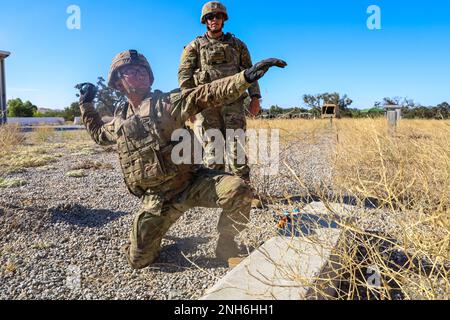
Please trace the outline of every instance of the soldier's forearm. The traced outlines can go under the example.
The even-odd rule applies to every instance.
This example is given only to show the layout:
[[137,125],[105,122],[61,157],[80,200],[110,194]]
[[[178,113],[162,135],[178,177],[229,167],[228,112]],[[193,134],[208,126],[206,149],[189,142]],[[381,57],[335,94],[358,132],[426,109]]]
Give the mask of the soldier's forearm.
[[81,116],[84,124],[88,132],[96,143],[100,145],[106,145],[113,144],[115,141],[111,133],[107,132],[104,127],[104,123],[101,119],[99,114],[95,109],[93,103],[85,103],[80,105]]
[[188,105],[195,106],[192,110],[192,114],[195,114],[201,110],[213,107],[218,107],[232,103],[239,99],[251,85],[251,84],[246,81],[244,75],[244,71],[243,71],[235,75],[220,79],[204,85],[199,86],[188,95]]

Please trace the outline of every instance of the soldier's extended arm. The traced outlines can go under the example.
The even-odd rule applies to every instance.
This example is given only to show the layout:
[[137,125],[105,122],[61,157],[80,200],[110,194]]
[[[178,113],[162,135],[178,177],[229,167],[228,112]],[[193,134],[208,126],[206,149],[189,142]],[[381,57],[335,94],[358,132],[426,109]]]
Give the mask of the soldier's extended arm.
[[96,91],[95,86],[91,84],[86,83],[75,86],[80,90],[80,106],[81,116],[87,130],[95,142],[100,145],[110,145],[116,143],[116,136],[114,132],[114,122],[106,124],[101,120],[100,116],[96,110],[95,111],[93,100],[95,96]]
[[244,72],[237,73],[238,74],[217,80],[207,84],[201,85],[190,91],[183,93],[184,102],[182,111],[185,118],[198,113],[204,109],[231,104],[240,98],[245,91],[249,88],[251,84],[247,82],[244,76]]
[[287,65],[284,61],[277,59],[267,59],[256,64],[250,68],[235,75],[214,81],[210,83],[198,86],[194,89],[186,90],[172,97],[173,108],[172,115],[182,122],[183,122],[189,117],[200,112],[201,110],[213,107],[218,107],[232,103],[241,97],[244,92],[255,82],[261,78],[268,70],[271,67],[275,66],[283,68]]
[[198,64],[197,52],[194,41],[187,46],[185,48],[182,55],[180,64],[178,72],[178,83],[180,88],[184,90],[186,89],[190,89],[195,87],[194,74]]
[[[253,65],[252,62],[249,50],[245,44],[241,42],[241,55],[240,59],[241,63],[241,68],[243,69],[247,69],[251,67]],[[257,97],[259,100],[262,96],[261,97],[260,87],[258,81],[257,81],[253,83],[252,84],[248,90],[250,97]]]

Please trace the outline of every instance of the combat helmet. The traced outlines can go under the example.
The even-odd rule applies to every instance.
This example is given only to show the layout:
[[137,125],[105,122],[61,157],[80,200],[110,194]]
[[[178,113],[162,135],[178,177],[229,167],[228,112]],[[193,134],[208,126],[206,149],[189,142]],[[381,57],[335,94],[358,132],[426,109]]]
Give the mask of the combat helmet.
[[117,55],[113,58],[108,77],[108,86],[114,89],[119,90],[115,85],[117,80],[117,72],[121,67],[129,65],[138,65],[142,66],[146,68],[149,74],[150,82],[150,87],[154,81],[154,76],[150,65],[145,56],[139,53],[135,50],[128,50],[123,52],[122,52]]
[[228,15],[226,7],[221,3],[216,1],[212,1],[205,4],[202,9],[201,22],[203,24],[207,23],[206,22],[205,16],[211,13],[220,13],[224,14],[224,21],[228,21]]

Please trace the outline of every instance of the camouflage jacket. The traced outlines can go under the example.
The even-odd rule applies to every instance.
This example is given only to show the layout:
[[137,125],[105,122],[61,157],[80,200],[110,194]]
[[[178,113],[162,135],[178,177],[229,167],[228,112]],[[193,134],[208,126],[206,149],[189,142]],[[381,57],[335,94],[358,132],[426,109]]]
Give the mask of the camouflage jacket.
[[[181,89],[187,89],[222,78],[233,75],[251,67],[252,63],[249,51],[246,45],[232,34],[228,33],[217,39],[208,38],[206,34],[197,38],[184,48],[178,73],[179,85]],[[248,92],[251,97],[261,98],[260,85],[256,82],[249,88]]]
[[165,94],[160,91],[150,92],[147,97],[135,111],[130,105],[117,111],[113,120],[108,123],[104,123],[95,109],[93,103],[80,104],[82,118],[88,132],[96,143],[102,145],[117,144],[119,156],[125,182],[130,192],[139,197],[149,193],[157,195],[167,200],[179,193],[188,185],[196,168],[195,164],[174,164],[171,157],[175,143],[171,141],[173,131],[184,127],[185,120],[207,108],[219,107],[225,104],[230,104],[239,99],[250,86],[245,79],[243,71],[233,76],[228,77],[191,89],[181,91],[177,90]]

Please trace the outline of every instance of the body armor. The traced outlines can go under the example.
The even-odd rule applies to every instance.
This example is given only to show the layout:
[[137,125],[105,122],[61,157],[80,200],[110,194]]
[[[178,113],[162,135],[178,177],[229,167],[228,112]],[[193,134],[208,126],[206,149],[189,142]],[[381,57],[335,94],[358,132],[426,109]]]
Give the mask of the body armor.
[[199,68],[194,75],[194,79],[196,86],[212,82],[212,81],[236,74],[243,70],[241,68],[240,54],[236,39],[231,33],[226,33],[222,41],[213,39],[209,39],[205,36],[198,37],[196,42],[198,47],[200,62]]
[[143,195],[146,190],[152,190],[156,193],[169,193],[175,189],[179,190],[189,180],[194,169],[194,165],[177,165],[173,163],[171,156],[173,145],[170,135],[178,126],[164,109],[170,108],[170,95],[155,92],[141,104],[139,114],[133,114],[128,106],[118,111],[114,121],[120,162],[124,176],[125,182],[130,192],[139,197]]

